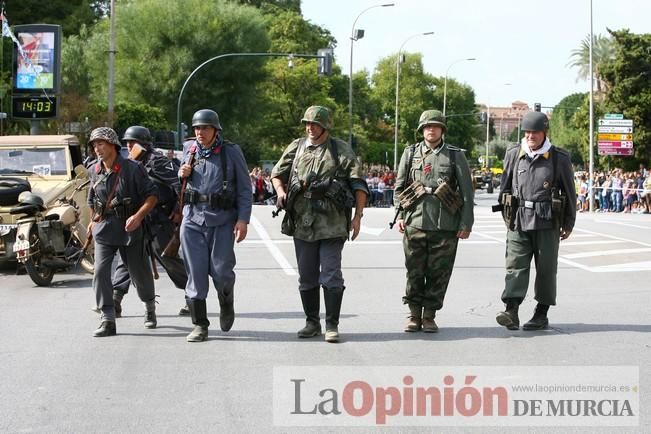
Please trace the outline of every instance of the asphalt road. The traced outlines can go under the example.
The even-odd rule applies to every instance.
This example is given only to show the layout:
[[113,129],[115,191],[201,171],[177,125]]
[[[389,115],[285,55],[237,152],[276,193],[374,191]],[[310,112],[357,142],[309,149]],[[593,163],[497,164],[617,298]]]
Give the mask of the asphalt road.
[[[29,278],[9,268],[0,271],[0,432],[344,432],[377,432],[380,428],[369,424],[359,428],[332,426],[332,418],[310,419],[320,426],[304,428],[280,425],[274,417],[274,401],[280,392],[274,389],[274,369],[293,367],[361,367],[365,369],[416,367],[435,370],[441,367],[512,367],[514,371],[540,365],[563,374],[568,366],[589,371],[594,367],[611,367],[614,382],[620,366],[639,368],[639,414],[632,426],[607,427],[601,422],[582,421],[578,427],[559,419],[545,427],[535,420],[529,426],[505,427],[493,420],[482,426],[454,422],[441,429],[441,418],[418,419],[425,427],[391,425],[381,429],[393,432],[443,431],[448,432],[651,432],[651,337],[651,215],[580,214],[573,236],[562,243],[559,270],[558,306],[550,308],[550,329],[542,332],[509,331],[495,324],[495,314],[503,308],[500,299],[504,277],[504,224],[488,210],[496,195],[477,194],[476,224],[469,240],[461,241],[444,308],[437,315],[439,334],[403,333],[408,310],[401,303],[405,274],[400,234],[387,228],[394,209],[376,208],[365,210],[362,235],[344,248],[345,294],[340,327],[343,343],[327,344],[322,339],[298,340],[295,333],[304,323],[299,297],[293,243],[279,232],[280,219],[271,219],[271,207],[256,206],[246,242],[237,245],[236,322],[229,334],[219,331],[217,294],[211,292],[207,303],[212,324],[208,342],[190,345],[184,338],[192,329],[189,318],[175,315],[183,301],[183,293],[174,288],[162,269],[158,284],[158,329],[143,329],[143,308],[133,289],[123,302],[123,318],[118,319],[116,338],[92,338],[99,317],[89,309],[94,302],[90,275],[73,272],[56,275],[51,288],[35,287]],[[523,304],[520,317],[526,322],[535,304],[530,295]]]

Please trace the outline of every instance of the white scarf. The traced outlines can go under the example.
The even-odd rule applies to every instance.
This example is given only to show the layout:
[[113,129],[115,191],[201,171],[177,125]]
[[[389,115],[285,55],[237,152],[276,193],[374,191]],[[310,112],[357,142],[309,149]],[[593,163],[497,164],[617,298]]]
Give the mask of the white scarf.
[[521,146],[522,150],[526,153],[529,158],[534,159],[536,155],[542,155],[549,151],[552,145],[548,138],[545,136],[545,140],[542,146],[538,149],[534,151],[531,150],[527,142],[526,138],[521,139]]

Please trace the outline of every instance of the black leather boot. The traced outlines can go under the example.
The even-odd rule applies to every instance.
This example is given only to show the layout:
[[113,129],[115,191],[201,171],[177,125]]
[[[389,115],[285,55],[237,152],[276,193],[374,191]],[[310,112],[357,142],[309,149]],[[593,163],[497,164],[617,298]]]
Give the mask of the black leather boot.
[[319,287],[310,289],[298,291],[300,294],[304,312],[306,316],[306,322],[305,326],[297,332],[298,338],[309,338],[321,335],[322,330],[321,327],[319,314],[320,312],[320,296]]
[[520,300],[516,299],[506,299],[506,310],[497,314],[496,321],[501,325],[505,327],[510,330],[519,330],[519,321],[518,312]]
[[326,312],[326,329],[325,338],[326,342],[334,343],[339,342],[339,338],[338,327],[341,308],[343,296],[344,288],[324,288],[324,297]]
[[187,304],[189,308],[192,319],[192,322],[195,326],[193,330],[185,339],[189,342],[199,342],[207,340],[208,336],[208,327],[210,323],[207,317],[206,302],[205,300],[195,300],[186,298]]
[[549,305],[538,303],[535,309],[534,314],[530,321],[529,321],[523,325],[523,330],[532,331],[538,330],[542,330],[548,328],[549,320],[548,322],[547,314],[549,307]]
[[120,318],[122,315],[121,316],[122,311],[121,302],[123,298],[124,294],[122,291],[115,289],[113,291],[113,298],[116,318]]
[[232,288],[229,293],[224,295],[218,294],[219,301],[220,307],[220,327],[222,331],[227,332],[232,328],[234,321],[235,317],[234,306],[234,296]]
[[94,332],[93,337],[103,337],[112,336],[116,335],[116,325],[115,321],[103,320],[100,325]]

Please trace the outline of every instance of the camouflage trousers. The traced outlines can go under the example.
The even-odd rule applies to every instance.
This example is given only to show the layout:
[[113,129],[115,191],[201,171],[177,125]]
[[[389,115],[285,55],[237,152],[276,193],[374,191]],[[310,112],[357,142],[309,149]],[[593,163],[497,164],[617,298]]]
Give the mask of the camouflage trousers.
[[403,247],[405,255],[405,264],[407,271],[406,293],[402,300],[406,304],[413,304],[436,310],[441,309],[454,265],[458,243],[456,232],[450,231],[425,231],[410,227],[406,227],[403,239]]

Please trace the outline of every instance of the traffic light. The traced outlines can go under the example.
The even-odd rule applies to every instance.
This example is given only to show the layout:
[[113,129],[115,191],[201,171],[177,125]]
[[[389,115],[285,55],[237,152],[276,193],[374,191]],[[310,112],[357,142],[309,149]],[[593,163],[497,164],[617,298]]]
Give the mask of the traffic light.
[[181,123],[181,136],[180,141],[182,144],[187,136],[188,138],[188,131],[187,124],[183,123]]
[[318,57],[317,70],[318,75],[330,75],[332,71],[333,48],[327,48],[325,49],[319,49],[317,53]]
[[534,103],[534,111],[539,112],[541,112],[541,104],[539,103]]

